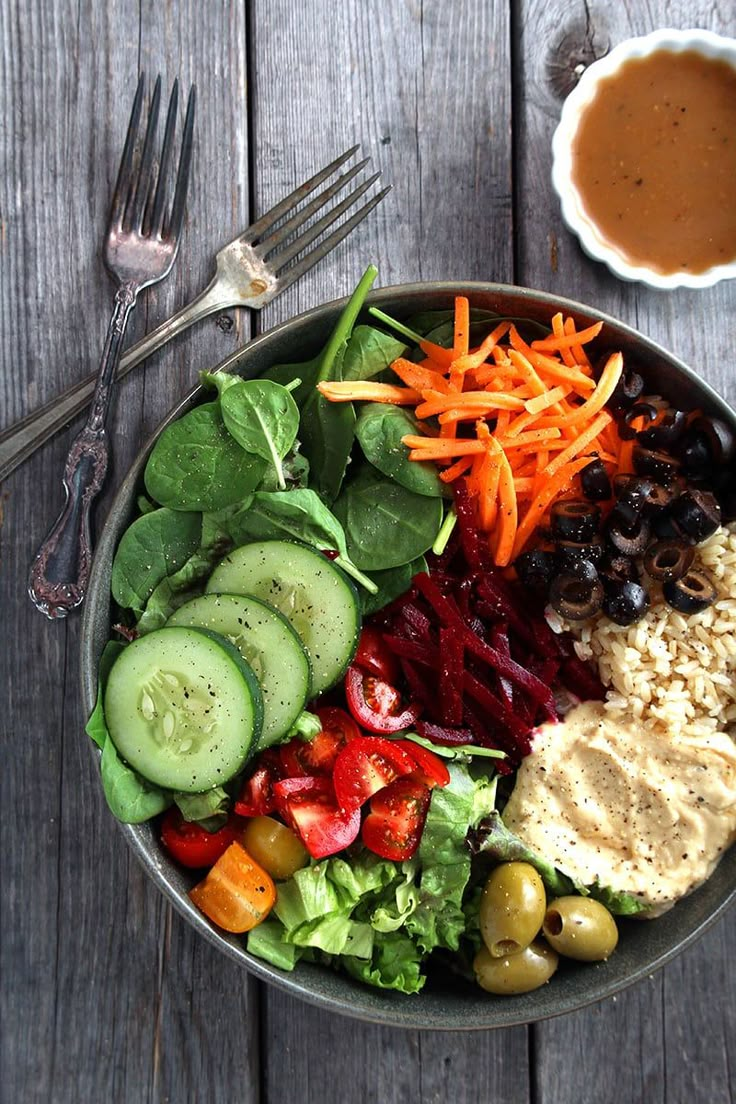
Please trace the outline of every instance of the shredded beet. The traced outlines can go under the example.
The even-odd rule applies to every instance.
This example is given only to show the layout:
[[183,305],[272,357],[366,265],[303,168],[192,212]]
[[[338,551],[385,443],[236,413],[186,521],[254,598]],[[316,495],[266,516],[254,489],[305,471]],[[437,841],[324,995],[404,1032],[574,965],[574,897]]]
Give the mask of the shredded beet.
[[577,658],[570,635],[553,633],[538,608],[531,604],[522,586],[491,566],[486,544],[479,535],[466,491],[460,487],[455,495],[458,523],[454,539],[440,557],[428,556],[429,572],[416,575],[409,592],[375,615],[371,623],[382,631],[385,643],[399,660],[409,695],[423,706],[423,719],[417,723],[417,732],[439,744],[473,743],[506,751],[507,759],[498,761],[501,774],[514,769],[531,749],[531,734],[539,724],[558,718],[554,697],[567,691],[582,700],[601,699],[605,693],[595,671]]

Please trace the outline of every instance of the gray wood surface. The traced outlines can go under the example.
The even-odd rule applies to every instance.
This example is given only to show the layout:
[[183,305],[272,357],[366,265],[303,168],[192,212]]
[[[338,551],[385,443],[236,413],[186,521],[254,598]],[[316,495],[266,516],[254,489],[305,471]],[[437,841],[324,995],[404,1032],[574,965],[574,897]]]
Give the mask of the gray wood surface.
[[[499,279],[549,290],[600,306],[664,343],[736,401],[732,354],[736,285],[663,295],[617,282],[584,255],[562,224],[549,181],[551,136],[575,69],[627,36],[663,26],[703,26],[736,35],[734,5],[661,0],[639,3],[459,0],[254,0],[250,3],[133,0],[0,0],[0,417],[6,425],[87,372],[100,353],[111,289],[99,258],[99,245],[137,70],[197,81],[199,96],[196,157],[186,236],[174,274],[142,301],[131,338],[158,322],[203,285],[216,249],[331,156],[358,140],[394,188],[390,197],[348,241],[258,317],[241,311],[206,321],[126,380],[116,403],[115,463],[98,519],[141,442],[202,368],[219,360],[248,336],[319,302],[348,292],[367,263],[379,263],[381,284],[437,278]],[[0,488],[0,606],[3,616],[0,924],[0,1100],[62,1104],[162,1102],[472,1102],[558,1104],[733,1101],[736,1054],[736,995],[732,965],[736,918],[733,912],[666,970],[600,1006],[535,1027],[462,1035],[396,1031],[326,1015],[251,980],[190,931],[141,873],[106,811],[85,739],[77,683],[79,620],[49,625],[23,595],[28,561],[59,505],[59,475],[70,435],[63,432]]]

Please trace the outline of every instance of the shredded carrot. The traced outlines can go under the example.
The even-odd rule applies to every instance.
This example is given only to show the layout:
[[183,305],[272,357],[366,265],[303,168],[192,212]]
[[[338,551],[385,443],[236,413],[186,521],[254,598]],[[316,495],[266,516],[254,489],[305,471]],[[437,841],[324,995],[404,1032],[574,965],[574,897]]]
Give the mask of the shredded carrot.
[[512,322],[497,323],[477,346],[470,348],[470,311],[468,297],[456,296],[452,348],[446,349],[426,341],[419,343],[425,358],[418,364],[400,356],[391,366],[402,386],[365,380],[318,384],[321,394],[335,403],[366,400],[414,407],[418,430],[401,438],[410,460],[437,463],[441,482],[450,485],[464,477],[479,530],[486,535],[495,565],[506,568],[546,523],[551,504],[575,493],[575,477],[595,456],[603,460],[611,474],[632,469],[632,442],[620,440],[613,416],[606,409],[623,371],[623,357],[618,351],[610,355],[596,380],[586,348],[601,334],[602,322],[577,329],[574,319],[558,312],[551,320],[551,336],[526,342]]

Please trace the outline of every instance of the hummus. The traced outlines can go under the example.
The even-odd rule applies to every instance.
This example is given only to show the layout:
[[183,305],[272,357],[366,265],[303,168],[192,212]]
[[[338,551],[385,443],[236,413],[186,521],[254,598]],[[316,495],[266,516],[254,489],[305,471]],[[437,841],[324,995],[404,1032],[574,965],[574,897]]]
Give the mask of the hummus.
[[532,753],[523,761],[502,818],[509,829],[574,880],[587,885],[595,883],[639,896],[656,915],[702,883],[710,874],[723,853],[736,837],[736,744],[725,731],[702,737],[670,736],[663,726],[613,718],[598,701],[577,705],[562,722],[542,725],[534,736]]

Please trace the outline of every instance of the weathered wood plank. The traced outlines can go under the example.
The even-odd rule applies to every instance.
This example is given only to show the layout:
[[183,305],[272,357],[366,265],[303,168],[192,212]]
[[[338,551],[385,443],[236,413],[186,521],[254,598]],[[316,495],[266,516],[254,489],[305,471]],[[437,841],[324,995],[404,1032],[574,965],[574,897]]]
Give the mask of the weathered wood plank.
[[[571,297],[596,306],[638,327],[693,365],[732,402],[736,393],[732,370],[733,326],[713,324],[732,317],[736,303],[736,287],[730,282],[702,292],[679,291],[664,294],[616,281],[603,266],[588,259],[564,226],[550,186],[551,141],[564,94],[574,83],[573,70],[578,62],[588,63],[624,38],[653,30],[657,26],[701,26],[732,35],[736,32],[734,11],[707,3],[658,5],[583,3],[574,5],[537,0],[525,0],[518,13],[515,117],[518,152],[516,194],[519,282]],[[733,980],[728,947],[736,932],[736,918],[733,914],[659,975],[596,1007],[534,1028],[534,1099],[540,1101],[681,1101],[696,1099],[724,1102],[732,1099],[736,1044],[733,1026]]]
[[[190,1100],[205,1086],[207,1100],[230,1101],[234,1084],[244,1102],[258,1100],[257,986],[175,917],[130,856],[107,811],[82,726],[78,687],[79,618],[52,625],[35,613],[24,594],[28,562],[60,504],[59,474],[71,433],[63,433],[3,486],[2,603],[7,646],[0,656],[0,683],[7,691],[2,789],[3,817],[2,971],[2,1099],[70,1101]],[[213,252],[248,224],[245,11],[240,4],[68,3],[3,4],[0,13],[0,219],[0,355],[3,416],[10,420],[86,373],[99,356],[113,292],[98,255],[138,68],[199,84],[199,112],[188,225],[175,273],[139,306],[131,336],[162,318],[199,289],[210,271]],[[117,405],[113,437],[116,462],[98,518],[144,436],[204,368],[232,350],[240,334],[211,320],[125,381]]]
[[[378,264],[381,284],[434,279],[512,277],[509,31],[506,5],[489,5],[472,0],[457,4],[386,2],[377,7],[356,2],[306,5],[255,1],[252,20],[255,111],[254,183],[257,211],[265,210],[300,179],[355,142],[361,143],[394,191],[348,241],[264,312],[264,326],[350,291],[368,262]],[[274,990],[265,997],[264,1092],[268,1102],[291,1099],[296,1088],[302,1101],[395,1101],[495,1100],[520,1103],[528,1098],[528,1059],[525,1029],[466,1036],[405,1032],[352,1022],[314,1010]]]

